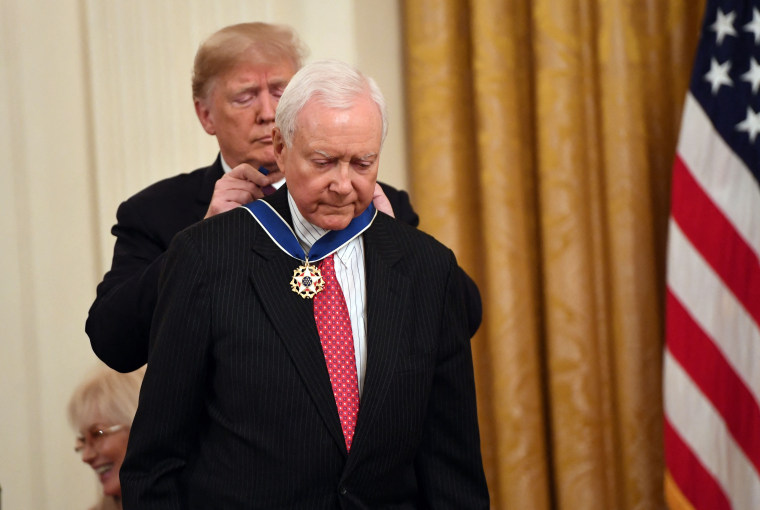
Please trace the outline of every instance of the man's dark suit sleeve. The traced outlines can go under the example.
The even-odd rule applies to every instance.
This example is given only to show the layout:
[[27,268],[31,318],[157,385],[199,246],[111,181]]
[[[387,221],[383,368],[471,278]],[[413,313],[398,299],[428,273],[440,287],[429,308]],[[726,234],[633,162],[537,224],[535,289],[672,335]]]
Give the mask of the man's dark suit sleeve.
[[462,508],[489,509],[489,496],[481,458],[473,366],[467,323],[463,303],[467,297],[455,258],[451,253],[452,263],[444,298],[445,304],[434,377],[432,382],[424,431],[415,464],[419,487],[428,508],[455,510]]
[[130,200],[121,204],[117,212],[117,223],[111,231],[116,238],[112,267],[97,288],[97,297],[90,309],[85,328],[95,354],[110,367],[121,372],[127,372],[135,370],[147,362],[150,325],[156,301],[158,279],[163,262],[164,249],[159,240],[151,237],[145,223],[153,219],[143,217]]
[[416,228],[419,226],[419,217],[412,207],[408,193],[402,190],[397,189],[384,183],[380,183],[380,185],[386,195],[393,210],[394,216],[397,220]]

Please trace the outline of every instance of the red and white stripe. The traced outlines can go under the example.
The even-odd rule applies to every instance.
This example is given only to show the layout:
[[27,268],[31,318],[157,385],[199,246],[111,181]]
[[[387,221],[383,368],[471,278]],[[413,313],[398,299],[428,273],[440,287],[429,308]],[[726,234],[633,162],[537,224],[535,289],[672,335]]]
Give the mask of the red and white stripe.
[[709,119],[697,101],[689,94],[686,101],[673,177],[672,204],[668,247],[666,348],[664,366],[665,431],[666,464],[671,477],[684,499],[695,509],[760,509],[760,187],[746,166],[715,131]]

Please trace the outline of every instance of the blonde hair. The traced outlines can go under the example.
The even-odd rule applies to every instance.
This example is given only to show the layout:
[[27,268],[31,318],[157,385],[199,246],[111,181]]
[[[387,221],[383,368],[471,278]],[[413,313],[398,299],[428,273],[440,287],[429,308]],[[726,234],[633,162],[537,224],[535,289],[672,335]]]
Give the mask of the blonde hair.
[[105,366],[98,366],[90,372],[74,391],[69,401],[68,408],[68,416],[71,424],[76,430],[92,424],[88,422],[96,414],[111,424],[123,424],[131,426],[137,408],[140,388],[145,372],[145,367],[126,374],[117,372]]
[[195,57],[192,80],[192,89],[193,97],[199,99],[206,98],[213,85],[214,79],[247,58],[255,58],[267,63],[278,63],[284,61],[292,63],[294,72],[300,69],[308,51],[293,30],[289,26],[255,22],[226,26],[208,37],[200,46]]

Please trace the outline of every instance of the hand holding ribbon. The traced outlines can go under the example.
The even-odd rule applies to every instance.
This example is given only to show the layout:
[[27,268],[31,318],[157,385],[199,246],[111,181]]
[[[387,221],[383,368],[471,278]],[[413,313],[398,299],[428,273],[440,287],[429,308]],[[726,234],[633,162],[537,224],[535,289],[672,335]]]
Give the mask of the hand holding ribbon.
[[215,183],[214,191],[205,218],[224,212],[258,199],[275,191],[271,184],[283,179],[283,174],[279,171],[270,172],[265,169],[257,169],[246,163],[237,166],[227,173]]

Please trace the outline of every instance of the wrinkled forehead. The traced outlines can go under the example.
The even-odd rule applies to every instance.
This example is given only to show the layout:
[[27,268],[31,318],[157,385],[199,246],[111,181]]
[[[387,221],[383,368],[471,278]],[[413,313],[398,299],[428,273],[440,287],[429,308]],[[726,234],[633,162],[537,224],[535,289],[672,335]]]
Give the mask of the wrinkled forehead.
[[296,72],[293,62],[289,59],[267,58],[260,58],[255,55],[246,54],[237,57],[226,62],[216,70],[216,72],[209,82],[207,94],[211,92],[215,86],[220,83],[232,83],[245,80],[246,75],[250,76],[251,71],[267,75],[267,81],[285,86]]

